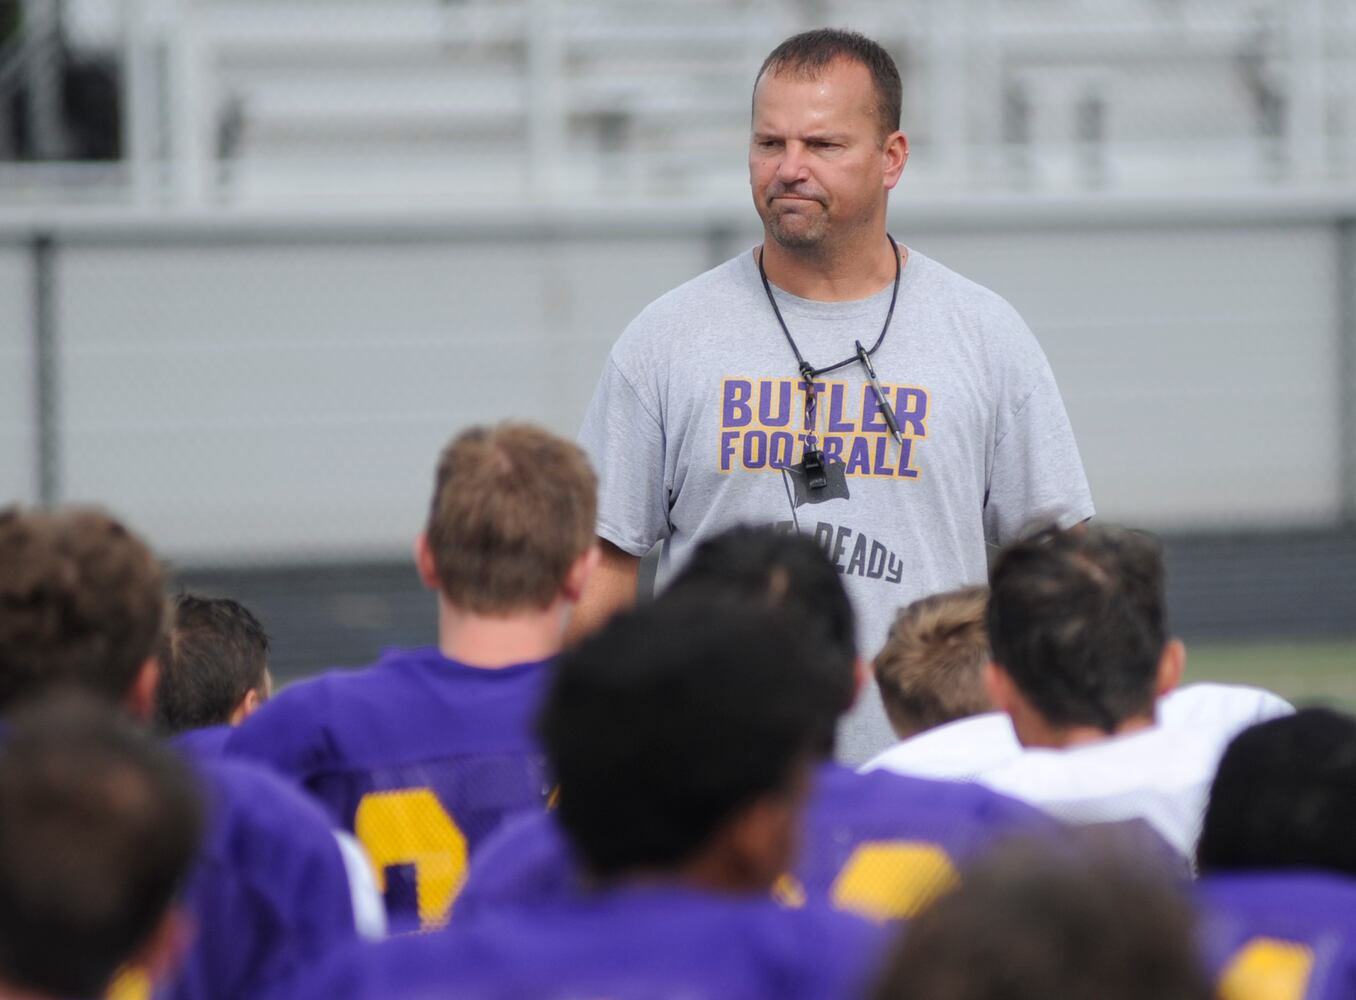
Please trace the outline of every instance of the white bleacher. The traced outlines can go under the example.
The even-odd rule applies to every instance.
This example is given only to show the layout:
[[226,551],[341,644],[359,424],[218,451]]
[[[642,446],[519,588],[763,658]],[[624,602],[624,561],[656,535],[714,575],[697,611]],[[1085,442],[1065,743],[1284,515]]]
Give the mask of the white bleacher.
[[[1013,188],[1236,186],[1354,171],[1350,134],[1356,118],[1356,5],[1338,0],[922,0],[907,5],[885,0],[181,0],[127,0],[165,48],[171,120],[161,123],[186,196],[232,202],[352,196],[455,197],[470,192],[502,196],[651,195],[725,190],[741,171],[752,71],[777,40],[812,23],[846,24],[877,37],[899,57],[905,79],[906,128],[915,140],[914,182],[961,192]],[[85,44],[121,44],[107,4],[73,0],[71,34]],[[1285,121],[1268,132],[1258,102],[1278,97]]]

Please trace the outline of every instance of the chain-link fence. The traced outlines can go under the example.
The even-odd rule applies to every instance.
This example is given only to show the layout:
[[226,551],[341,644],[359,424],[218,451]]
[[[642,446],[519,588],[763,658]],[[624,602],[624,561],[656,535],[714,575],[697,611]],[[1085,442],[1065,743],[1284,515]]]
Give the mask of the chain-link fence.
[[[460,426],[514,415],[573,434],[612,340],[649,299],[758,240],[745,165],[751,79],[768,50],[787,34],[816,23],[849,24],[883,41],[901,63],[913,157],[892,202],[896,235],[1010,298],[1036,330],[1058,374],[1103,516],[1175,532],[1270,533],[1343,533],[1356,514],[1356,10],[1343,0],[917,0],[913,3],[602,0],[69,0],[54,29],[45,0],[18,3],[0,65],[6,144],[0,150],[0,230],[0,498],[36,501],[98,500],[121,512],[179,565],[266,595],[312,653],[433,619],[401,564],[422,516],[437,448]],[[74,65],[105,66],[108,101],[62,99]],[[1315,590],[1341,601],[1356,584],[1312,561]],[[90,106],[116,133],[98,156],[74,137],[93,133]],[[326,611],[304,610],[297,592],[327,585]]]

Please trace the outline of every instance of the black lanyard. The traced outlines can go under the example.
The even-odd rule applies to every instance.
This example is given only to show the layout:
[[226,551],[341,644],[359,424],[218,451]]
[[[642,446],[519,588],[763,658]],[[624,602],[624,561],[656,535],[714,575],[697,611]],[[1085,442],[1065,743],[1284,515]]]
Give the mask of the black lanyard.
[[767,298],[784,335],[793,352],[806,385],[805,422],[806,429],[805,466],[812,487],[821,487],[828,482],[823,474],[823,452],[815,446],[815,430],[817,414],[817,391],[814,380],[818,377],[838,370],[856,361],[863,365],[877,398],[880,409],[894,437],[899,441],[902,437],[894,414],[876,377],[870,358],[882,344],[890,327],[897,300],[902,271],[902,264],[897,243],[888,232],[887,238],[894,253],[896,267],[890,304],[879,336],[869,350],[865,349],[860,341],[856,342],[857,352],[840,362],[816,369],[805,360],[791,334],[776,302],[765,269],[762,251],[758,255],[759,272]]

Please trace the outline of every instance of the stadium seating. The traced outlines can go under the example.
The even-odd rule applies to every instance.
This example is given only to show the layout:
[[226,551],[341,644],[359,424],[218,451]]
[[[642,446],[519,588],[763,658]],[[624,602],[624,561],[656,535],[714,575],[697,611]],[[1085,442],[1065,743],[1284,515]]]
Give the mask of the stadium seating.
[[[781,36],[816,23],[849,24],[878,38],[900,57],[905,77],[905,122],[919,149],[914,180],[963,191],[1001,187],[1068,189],[1122,185],[1167,188],[1193,180],[1214,185],[1286,178],[1310,182],[1352,168],[1348,123],[1356,105],[1356,18],[1347,5],[1297,4],[1266,7],[1240,0],[1168,4],[1151,0],[1039,0],[1015,5],[986,0],[932,0],[905,8],[876,0],[691,0],[681,5],[642,0],[345,0],[219,0],[161,7],[153,0],[137,0],[144,25],[171,54],[165,84],[200,126],[166,123],[179,153],[209,176],[202,193],[233,200],[351,195],[476,193],[564,198],[579,195],[701,195],[722,190],[739,174],[751,69]],[[68,32],[79,46],[118,49],[120,28],[104,4],[74,3]]]

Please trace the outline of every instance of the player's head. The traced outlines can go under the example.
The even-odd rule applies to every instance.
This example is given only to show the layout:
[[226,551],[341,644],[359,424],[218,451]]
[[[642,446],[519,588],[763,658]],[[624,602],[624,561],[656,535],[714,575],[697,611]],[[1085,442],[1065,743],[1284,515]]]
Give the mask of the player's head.
[[175,600],[170,623],[159,647],[160,678],[156,694],[156,719],[159,730],[167,734],[216,725],[237,725],[268,699],[272,686],[268,663],[269,638],[260,621],[245,607],[235,600],[183,594]]
[[622,614],[562,657],[539,722],[539,731],[559,788],[559,820],[587,871],[602,882],[649,876],[684,879],[709,888],[759,892],[768,888],[791,859],[797,815],[810,762],[826,740],[824,702],[837,696],[841,682],[825,664],[830,655],[786,613],[752,606],[730,607],[676,599],[663,599]]
[[203,822],[193,778],[179,757],[135,730],[107,705],[58,699],[21,710],[0,749],[0,992],[53,997],[105,996],[112,976],[123,964],[134,963],[153,980],[167,971],[178,948],[172,901],[192,862]]
[[1223,756],[1213,784],[1197,851],[1200,870],[1323,868],[1356,877],[1356,845],[1350,832],[1356,828],[1356,718],[1330,709],[1311,708],[1253,726],[1235,737]]
[[1170,882],[1150,877],[1141,869],[1105,859],[1059,858],[1025,848],[997,852],[966,875],[959,888],[940,899],[911,923],[891,956],[874,996],[876,1000],[901,1000],[913,997],[944,1000],[1213,1000],[1214,991],[1198,959],[1192,909]]
[[982,676],[990,655],[985,619],[988,597],[988,588],[976,586],[938,594],[915,601],[898,613],[883,647],[874,660],[874,673],[892,729],[903,739],[940,725],[993,709]]
[[145,544],[120,523],[98,510],[75,508],[53,512],[27,511],[12,507],[0,514],[0,711],[61,686],[73,686],[118,703],[143,720],[150,717],[156,677],[155,654],[165,615],[163,570]]
[[883,222],[887,193],[897,183],[909,150],[900,126],[902,90],[898,68],[881,45],[854,32],[822,28],[793,36],[774,48],[760,69],[754,85],[749,159],[750,179],[755,205],[770,237],[788,250],[813,250],[859,233],[866,224]]
[[1001,553],[992,571],[987,623],[994,662],[985,675],[994,704],[1008,711],[1023,743],[1058,743],[1061,734],[1083,729],[1112,734],[1133,723],[1152,722],[1156,698],[1180,681],[1184,653],[1179,642],[1169,640],[1166,629],[1163,564],[1160,545],[1145,533],[1094,525],[1046,532],[1016,543]]
[[824,706],[832,720],[848,710],[855,698],[860,677],[856,654],[854,614],[838,571],[819,545],[811,537],[764,527],[744,526],[731,529],[700,544],[665,592],[665,597],[733,605],[748,604],[783,610],[800,623],[800,629],[818,629],[830,658],[827,665],[840,680],[840,696]]
[[540,428],[520,423],[505,423],[492,427],[476,427],[459,434],[441,452],[428,519],[417,553],[422,578],[456,608],[493,617],[546,609],[562,597],[576,599],[595,557],[596,477],[579,447]]

